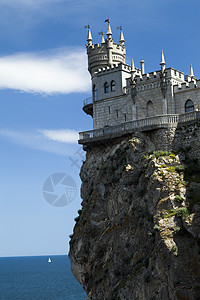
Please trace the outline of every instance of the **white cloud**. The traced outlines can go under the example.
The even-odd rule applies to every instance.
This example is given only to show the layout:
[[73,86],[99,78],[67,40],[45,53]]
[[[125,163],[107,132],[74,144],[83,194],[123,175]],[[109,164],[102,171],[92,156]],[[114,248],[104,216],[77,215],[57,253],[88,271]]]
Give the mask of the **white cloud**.
[[18,90],[26,92],[51,94],[58,93],[66,94],[76,92],[86,92],[90,90],[90,79],[87,70],[87,65],[85,51],[79,48],[62,48],[54,51],[38,53],[19,53],[7,56],[0,57],[0,88],[5,90],[5,88]]
[[8,141],[12,143],[30,148],[60,155],[68,156],[73,156],[78,145],[77,141],[78,139],[78,134],[76,131],[68,130],[48,130],[26,131],[16,131],[4,129],[0,129],[0,138],[6,139]]
[[78,140],[78,132],[74,131],[75,130],[64,129],[62,130],[39,130],[45,137],[51,140],[52,140],[64,143],[73,143],[77,144]]

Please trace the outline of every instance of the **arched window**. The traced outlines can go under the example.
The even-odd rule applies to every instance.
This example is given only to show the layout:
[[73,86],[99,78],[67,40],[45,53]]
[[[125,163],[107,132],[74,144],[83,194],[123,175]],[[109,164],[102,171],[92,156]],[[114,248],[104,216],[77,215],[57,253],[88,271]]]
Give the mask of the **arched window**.
[[154,116],[154,107],[152,101],[149,100],[147,104],[147,117],[151,117]]
[[107,93],[109,92],[109,87],[107,82],[105,82],[104,87],[104,92]]
[[115,81],[113,79],[111,82],[111,92],[114,92],[115,90]]
[[93,85],[93,101],[97,101],[97,90],[96,85]]
[[188,99],[185,104],[185,110],[186,114],[188,112],[194,111],[194,104],[192,100]]

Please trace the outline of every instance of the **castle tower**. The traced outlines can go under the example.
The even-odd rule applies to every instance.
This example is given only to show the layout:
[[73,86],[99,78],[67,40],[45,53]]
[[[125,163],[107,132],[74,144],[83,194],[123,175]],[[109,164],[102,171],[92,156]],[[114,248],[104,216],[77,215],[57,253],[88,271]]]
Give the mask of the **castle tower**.
[[[95,44],[94,45],[90,28],[88,27],[87,47],[88,61],[88,69],[91,75],[92,85],[92,100],[89,104],[87,100],[83,108],[85,112],[93,117],[93,128],[99,128],[103,126],[109,126],[113,124],[122,122],[122,121],[130,119],[125,109],[121,109],[122,104],[122,100],[124,97],[124,93],[126,85],[126,79],[131,77],[131,67],[125,64],[126,49],[124,36],[121,26],[120,29],[119,43],[114,42],[111,27],[110,21],[106,19],[107,25],[106,39],[104,40],[103,32],[102,35],[101,44]],[[113,101],[115,102],[113,107]],[[115,116],[112,116],[114,112]]]
[[116,66],[120,64],[120,63],[124,63],[125,65],[126,48],[124,44],[124,43],[125,42],[122,30],[121,28],[119,44],[113,42],[112,36],[112,32],[110,22],[109,20],[105,20],[108,22],[107,34],[106,35],[107,37],[105,41],[104,40],[103,35],[102,38],[101,45],[93,43],[90,27],[88,25],[88,33],[87,42],[88,42],[86,46],[87,48],[88,60],[88,69],[91,75],[93,76],[94,72],[99,70],[99,69]]

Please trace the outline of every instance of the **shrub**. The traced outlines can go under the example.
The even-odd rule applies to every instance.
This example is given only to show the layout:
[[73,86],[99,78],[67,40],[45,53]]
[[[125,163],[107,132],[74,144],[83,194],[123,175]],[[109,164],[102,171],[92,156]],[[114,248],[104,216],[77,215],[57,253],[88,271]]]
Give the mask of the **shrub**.
[[182,202],[183,200],[183,199],[181,196],[177,195],[176,195],[174,199],[178,202]]
[[184,165],[177,165],[179,166],[175,166],[175,171],[179,173],[184,172],[185,168]]
[[176,215],[177,213],[177,211],[173,209],[169,210],[169,213],[164,216],[164,218],[169,218]]
[[177,227],[174,228],[174,233],[176,234],[180,232],[181,228],[177,226]]
[[178,249],[177,246],[174,245],[172,248],[173,253],[174,252],[177,252]]
[[175,172],[175,166],[171,166],[165,169],[169,172]]
[[168,156],[172,153],[171,152],[160,150],[155,151],[153,153],[153,157],[157,158],[161,156]]
[[177,216],[181,217],[183,221],[186,220],[189,215],[189,212],[187,208],[185,207],[180,207],[182,208],[178,208],[177,212]]
[[154,227],[154,229],[160,231],[161,229],[161,227],[160,226],[156,224]]

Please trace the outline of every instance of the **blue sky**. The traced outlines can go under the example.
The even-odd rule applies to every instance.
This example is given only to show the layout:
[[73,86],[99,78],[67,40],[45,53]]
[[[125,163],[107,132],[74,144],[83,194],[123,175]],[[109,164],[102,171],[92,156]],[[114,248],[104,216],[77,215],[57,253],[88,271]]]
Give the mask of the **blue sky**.
[[72,232],[77,211],[80,207],[81,200],[79,192],[71,203],[65,207],[57,208],[46,202],[42,194],[43,184],[50,175],[61,172],[70,175],[76,183],[77,189],[80,189],[79,169],[81,164],[83,152],[77,144],[77,131],[92,129],[92,118],[82,113],[82,101],[90,95],[90,79],[87,69],[87,60],[85,49],[87,31],[83,26],[90,23],[94,42],[101,42],[98,34],[102,29],[106,34],[106,26],[105,19],[110,18],[114,40],[119,41],[119,31],[115,28],[122,24],[127,48],[127,64],[133,57],[136,67],[139,67],[139,61],[144,58],[146,72],[154,71],[159,69],[160,57],[161,50],[164,50],[167,67],[173,67],[188,74],[192,62],[196,78],[200,76],[200,64],[199,55],[200,41],[198,37],[200,25],[199,17],[200,1],[160,0],[144,0],[110,1],[100,0],[96,2],[88,0],[0,0],[0,133],[0,167],[1,197],[0,238],[1,242],[0,256],[55,254],[64,254],[68,252],[68,237]]

